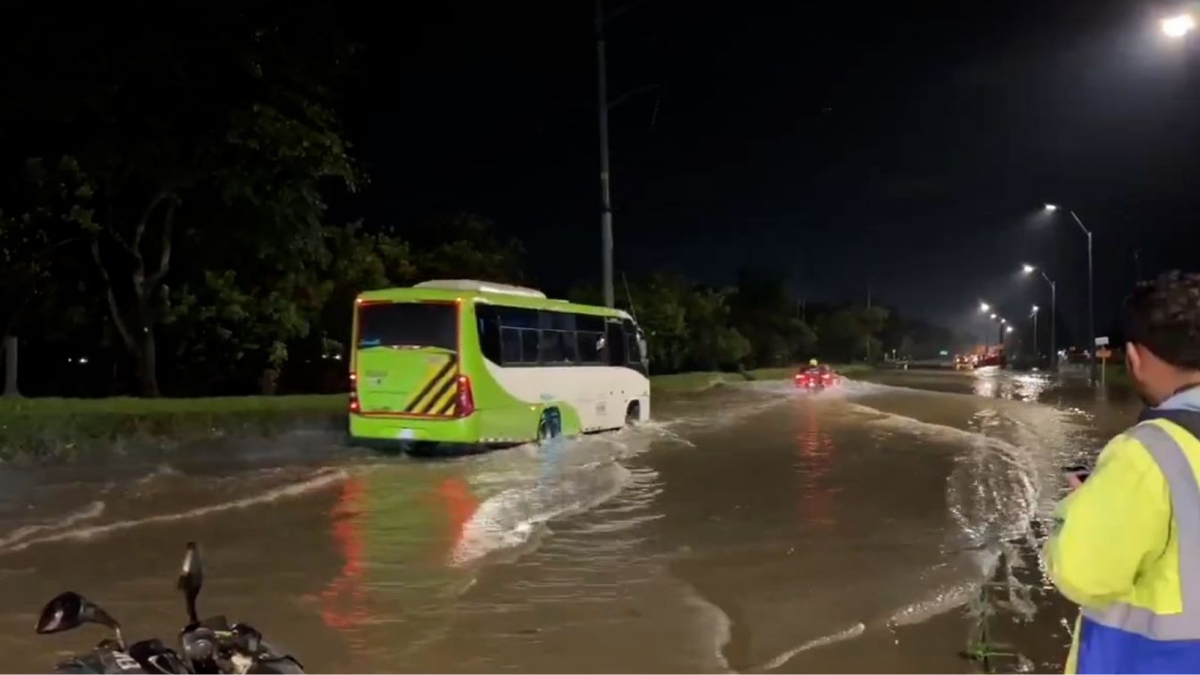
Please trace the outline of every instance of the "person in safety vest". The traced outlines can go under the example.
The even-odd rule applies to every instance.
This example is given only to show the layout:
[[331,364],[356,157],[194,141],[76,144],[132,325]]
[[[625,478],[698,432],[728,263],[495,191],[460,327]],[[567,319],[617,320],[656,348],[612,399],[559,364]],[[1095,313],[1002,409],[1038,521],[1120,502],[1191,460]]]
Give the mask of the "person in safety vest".
[[1200,673],[1200,428],[1200,275],[1172,272],[1150,282],[1141,282],[1123,304],[1123,319],[1127,368],[1146,407],[1137,424],[1115,438],[1104,448],[1092,473],[1067,475],[1073,490],[1059,505],[1053,532],[1043,551],[1050,577],[1062,594],[1082,607],[1066,667],[1067,673]]

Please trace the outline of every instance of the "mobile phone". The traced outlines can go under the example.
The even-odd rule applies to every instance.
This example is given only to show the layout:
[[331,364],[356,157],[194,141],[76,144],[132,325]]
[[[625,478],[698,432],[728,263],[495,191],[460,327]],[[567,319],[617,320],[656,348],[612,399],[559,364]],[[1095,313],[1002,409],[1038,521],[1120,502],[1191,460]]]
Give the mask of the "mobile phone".
[[1073,465],[1064,468],[1062,472],[1075,475],[1081,482],[1086,480],[1090,475],[1090,469],[1081,465]]

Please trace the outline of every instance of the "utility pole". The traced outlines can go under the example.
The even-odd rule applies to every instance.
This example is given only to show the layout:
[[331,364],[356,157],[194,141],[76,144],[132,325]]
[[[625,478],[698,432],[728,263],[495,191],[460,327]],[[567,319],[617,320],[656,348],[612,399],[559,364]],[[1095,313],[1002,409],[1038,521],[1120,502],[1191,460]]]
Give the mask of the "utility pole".
[[5,383],[3,392],[3,396],[8,397],[20,397],[18,385],[18,340],[16,336],[7,335],[3,337],[3,345],[5,357]]
[[606,76],[606,48],[604,34],[603,0],[596,0],[594,25],[596,41],[597,63],[597,102],[600,154],[601,212],[602,262],[604,298],[606,306],[611,308],[615,306],[615,297],[613,275],[613,239],[608,132],[608,113],[609,109]]
[[[871,359],[871,335],[869,330],[866,337],[866,361],[869,363]],[[872,285],[869,280],[867,291],[867,300],[868,320],[872,304]]]

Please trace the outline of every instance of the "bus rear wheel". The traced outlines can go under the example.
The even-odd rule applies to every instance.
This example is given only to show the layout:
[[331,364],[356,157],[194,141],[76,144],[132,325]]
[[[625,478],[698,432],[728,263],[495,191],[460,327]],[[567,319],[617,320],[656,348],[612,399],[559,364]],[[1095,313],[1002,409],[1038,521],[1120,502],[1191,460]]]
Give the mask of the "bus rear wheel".
[[561,417],[557,409],[548,409],[543,412],[539,421],[537,435],[537,442],[540,444],[547,442],[561,434]]
[[633,426],[641,421],[641,407],[639,401],[633,401],[628,404],[625,419],[625,426]]

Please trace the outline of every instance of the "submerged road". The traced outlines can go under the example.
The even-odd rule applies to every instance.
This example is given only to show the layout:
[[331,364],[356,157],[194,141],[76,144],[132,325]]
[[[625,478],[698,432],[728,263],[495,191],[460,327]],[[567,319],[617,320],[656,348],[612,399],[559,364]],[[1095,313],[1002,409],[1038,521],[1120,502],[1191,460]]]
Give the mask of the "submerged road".
[[5,671],[43,671],[72,650],[85,650],[104,635],[95,626],[55,636],[35,636],[31,630],[42,603],[61,590],[79,590],[121,620],[134,640],[155,635],[171,643],[184,620],[183,602],[172,588],[185,541],[202,542],[207,573],[200,611],[250,622],[299,657],[311,671],[765,672],[840,671],[962,672],[974,667],[960,657],[973,623],[967,612],[988,579],[1000,613],[998,633],[1021,655],[992,666],[1001,670],[1057,668],[1065,656],[1067,608],[1047,589],[1035,555],[1044,520],[1062,493],[1059,466],[1095,453],[1106,436],[1128,423],[1132,402],[1096,400],[1096,394],[1055,388],[1043,375],[914,373],[883,375],[885,383],[849,383],[841,391],[799,395],[787,384],[754,384],[656,400],[656,422],[634,430],[453,460],[418,461],[346,451],[330,435],[298,432],[269,443],[249,441],[64,467],[0,470],[0,651]]

